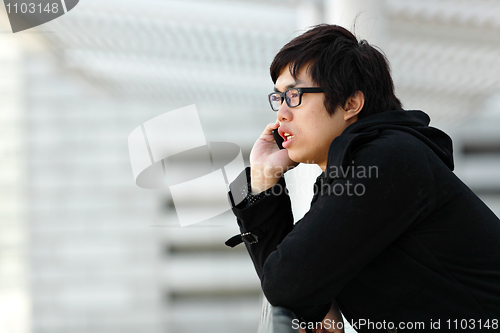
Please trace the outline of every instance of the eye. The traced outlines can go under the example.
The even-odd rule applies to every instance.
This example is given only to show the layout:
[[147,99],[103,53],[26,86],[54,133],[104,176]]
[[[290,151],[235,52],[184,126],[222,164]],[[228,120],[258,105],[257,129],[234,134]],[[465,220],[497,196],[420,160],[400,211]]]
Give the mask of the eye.
[[280,100],[280,96],[276,94],[275,94],[271,96],[271,100],[274,102],[279,102]]
[[296,98],[300,97],[299,96],[299,94],[298,90],[294,89],[290,90],[286,93],[287,97],[291,99]]

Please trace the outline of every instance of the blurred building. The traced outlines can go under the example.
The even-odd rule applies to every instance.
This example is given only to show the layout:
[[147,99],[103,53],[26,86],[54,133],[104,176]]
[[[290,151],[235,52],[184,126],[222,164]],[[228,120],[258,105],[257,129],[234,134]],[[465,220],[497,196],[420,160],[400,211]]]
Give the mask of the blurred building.
[[[230,141],[241,146],[246,159],[254,141],[267,123],[275,119],[265,97],[273,88],[268,73],[269,64],[280,47],[311,24],[339,22],[351,29],[354,16],[364,9],[356,24],[357,34],[384,49],[392,65],[397,92],[406,109],[420,109],[430,114],[434,125],[448,131],[455,140],[457,174],[500,215],[500,97],[500,3],[493,1],[352,0],[228,1],[149,1],[85,0],[67,14],[38,28],[12,35],[2,8],[0,102],[0,331],[25,333],[198,332],[256,332],[261,307],[259,281],[244,248],[227,249],[222,243],[238,231],[231,212],[192,227],[180,228],[168,190],[144,190],[134,185],[128,154],[127,136],[136,127],[159,114],[195,103],[208,141]],[[300,204],[297,199],[308,197],[308,193],[294,193],[297,219],[308,208],[308,202]],[[184,161],[186,169],[196,164],[196,160]],[[290,173],[291,183],[299,178]]]

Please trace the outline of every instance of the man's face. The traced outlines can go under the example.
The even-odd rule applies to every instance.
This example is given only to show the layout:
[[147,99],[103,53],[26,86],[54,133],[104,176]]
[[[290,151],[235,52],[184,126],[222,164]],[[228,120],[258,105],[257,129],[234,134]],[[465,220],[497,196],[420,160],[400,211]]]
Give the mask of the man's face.
[[[290,138],[282,144],[288,151],[288,155],[294,162],[318,164],[324,171],[326,165],[328,152],[330,145],[334,139],[342,133],[344,129],[356,120],[352,118],[344,121],[345,110],[338,106],[332,116],[327,111],[324,104],[324,93],[304,93],[302,96],[302,102],[298,107],[290,108],[284,101],[277,112],[277,117],[281,124],[279,131],[280,135],[285,138],[285,133],[288,133]],[[294,79],[289,70],[287,65],[278,78],[275,84],[276,89],[281,92],[293,87],[316,87],[306,70],[305,67],[300,70],[296,79]]]

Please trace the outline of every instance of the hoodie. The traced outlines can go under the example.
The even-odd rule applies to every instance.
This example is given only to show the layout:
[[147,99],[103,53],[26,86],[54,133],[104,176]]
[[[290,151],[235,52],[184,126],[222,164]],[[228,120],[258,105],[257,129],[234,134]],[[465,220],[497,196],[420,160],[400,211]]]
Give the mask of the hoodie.
[[[387,111],[361,119],[349,126],[330,145],[326,168],[314,185],[314,194],[310,209],[294,226],[290,203],[284,178],[267,191],[265,196],[250,206],[240,205],[232,207],[242,234],[255,236],[245,243],[260,279],[264,293],[272,305],[290,308],[302,322],[321,322],[334,301],[352,326],[359,332],[385,331],[394,327],[399,332],[411,331],[417,326],[425,330],[440,328],[452,330],[465,318],[468,331],[486,331],[483,323],[500,319],[500,221],[491,211],[453,172],[452,141],[444,132],[429,126],[429,117],[422,111]],[[249,181],[249,169],[240,176]]]
[[406,132],[414,136],[423,142],[452,170],[454,170],[452,140],[448,135],[440,130],[429,126],[430,120],[429,116],[425,113],[421,111],[387,111],[364,118],[352,124],[344,130],[342,134],[333,141],[329,150],[329,158],[328,163],[330,167],[335,166],[346,166],[349,162],[349,158],[353,153],[357,149],[364,143],[371,141],[379,135],[381,131],[389,129]]

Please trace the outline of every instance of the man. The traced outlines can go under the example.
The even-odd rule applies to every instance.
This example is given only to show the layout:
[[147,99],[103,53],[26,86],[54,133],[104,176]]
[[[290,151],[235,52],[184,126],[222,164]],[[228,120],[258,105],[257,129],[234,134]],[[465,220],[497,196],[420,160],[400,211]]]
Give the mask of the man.
[[[422,111],[404,111],[395,95],[388,64],[384,56],[365,41],[358,42],[351,33],[339,26],[319,25],[297,37],[282,48],[271,65],[271,76],[275,84],[275,92],[269,95],[271,106],[277,113],[277,123],[267,125],[250,154],[250,166],[231,186],[230,196],[241,233],[225,243],[232,247],[244,241],[261,281],[264,293],[271,304],[290,308],[300,320],[300,328],[315,331],[341,329],[340,310],[358,332],[429,330],[499,331],[500,313],[500,221],[480,199],[454,175],[451,139],[442,131],[428,126],[430,119]],[[295,226],[283,174],[299,163],[316,163],[323,171],[314,185],[314,195],[309,212]],[[276,128],[285,140],[281,151],[275,143],[272,133]]]

